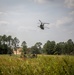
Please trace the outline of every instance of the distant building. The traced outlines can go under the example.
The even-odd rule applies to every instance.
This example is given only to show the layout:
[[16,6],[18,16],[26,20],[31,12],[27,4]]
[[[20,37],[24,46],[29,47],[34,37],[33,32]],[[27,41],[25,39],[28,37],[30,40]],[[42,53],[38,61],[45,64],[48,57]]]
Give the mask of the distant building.
[[[22,48],[20,46],[18,49],[17,47],[17,54],[21,54],[22,50]],[[13,53],[16,54],[16,51],[14,50],[13,49]]]

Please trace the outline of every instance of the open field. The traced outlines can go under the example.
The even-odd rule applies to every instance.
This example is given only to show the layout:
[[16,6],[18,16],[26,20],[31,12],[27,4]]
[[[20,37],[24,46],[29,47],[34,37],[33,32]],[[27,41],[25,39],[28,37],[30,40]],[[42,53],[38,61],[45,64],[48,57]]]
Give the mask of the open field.
[[38,55],[38,57],[36,58],[20,58],[17,56],[2,55],[0,55],[0,75],[74,75],[74,56],[70,56],[66,55],[65,56],[63,55],[57,56],[59,55]]

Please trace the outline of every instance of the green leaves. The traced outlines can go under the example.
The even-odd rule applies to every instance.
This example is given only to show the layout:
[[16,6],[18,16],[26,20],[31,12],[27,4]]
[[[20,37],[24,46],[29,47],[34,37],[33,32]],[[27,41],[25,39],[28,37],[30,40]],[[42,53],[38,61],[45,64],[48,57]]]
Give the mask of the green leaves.
[[16,51],[16,47],[17,48],[19,44],[19,41],[16,37],[14,38],[13,39],[11,35],[8,36],[4,35],[2,36],[0,36],[0,54],[10,54],[10,56],[13,52],[13,48],[15,48]]
[[61,56],[56,55],[58,56],[54,55],[56,56],[50,55],[52,56],[48,55],[38,55],[38,58],[32,58],[34,59],[29,58],[28,60],[28,58],[23,60],[24,59],[14,56],[10,57],[7,55],[0,55],[0,75],[25,75],[23,74],[28,75],[74,75],[74,56],[65,56],[61,55]]

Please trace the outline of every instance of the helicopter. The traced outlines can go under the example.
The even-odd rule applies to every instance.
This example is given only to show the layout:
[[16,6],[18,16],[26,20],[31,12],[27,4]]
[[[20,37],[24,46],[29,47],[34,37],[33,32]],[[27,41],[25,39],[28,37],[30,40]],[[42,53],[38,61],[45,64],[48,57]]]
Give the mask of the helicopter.
[[[44,23],[40,21],[42,20],[39,20],[41,24],[39,24],[41,25],[37,27],[40,27],[43,31],[45,27],[43,26],[46,24],[50,24],[48,23]],[[46,27],[46,28],[50,29],[47,27]]]

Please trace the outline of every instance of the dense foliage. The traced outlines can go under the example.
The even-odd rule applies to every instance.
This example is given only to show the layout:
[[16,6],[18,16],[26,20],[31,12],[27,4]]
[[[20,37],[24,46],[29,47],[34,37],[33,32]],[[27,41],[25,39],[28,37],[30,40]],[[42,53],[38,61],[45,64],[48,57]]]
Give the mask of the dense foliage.
[[58,56],[54,55],[55,56],[45,55],[39,55],[38,58],[34,58],[30,59],[24,58],[24,59],[14,56],[9,57],[8,55],[0,55],[0,75],[74,75],[74,56],[67,56],[69,55],[65,56],[60,56],[62,55]]
[[[35,54],[33,53],[38,54],[53,54],[51,55],[55,54],[56,56],[56,54],[61,55],[62,54],[66,55],[66,54],[70,55],[74,55],[74,41],[73,43],[72,39],[70,39],[66,42],[61,42],[57,43],[54,41],[50,41],[48,40],[43,46],[42,48],[42,43],[40,42],[38,42],[33,46],[29,48],[28,47],[26,41],[23,41],[21,45],[22,47],[22,54],[30,54],[28,53]],[[12,36],[8,35],[10,36],[2,35],[4,36],[0,36],[0,54],[12,54],[13,52],[13,48],[16,52],[17,55],[17,49],[19,46],[19,42],[20,42],[18,38],[17,40],[17,37],[12,38]]]
[[[15,37],[16,38],[12,38],[12,36],[8,35],[10,36],[2,35],[4,36],[0,36],[0,54],[12,54],[13,53],[13,49],[18,50],[16,49],[18,46],[19,40]],[[16,51],[16,53],[17,53],[17,52]]]
[[55,43],[55,41],[47,41],[47,43],[45,43],[45,45],[43,47],[44,54],[46,51],[46,54],[59,54],[57,55],[64,54],[69,54],[74,55],[74,43],[70,38],[67,42],[63,42]]

